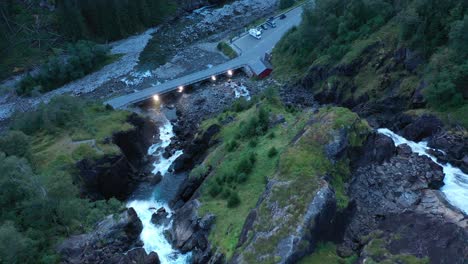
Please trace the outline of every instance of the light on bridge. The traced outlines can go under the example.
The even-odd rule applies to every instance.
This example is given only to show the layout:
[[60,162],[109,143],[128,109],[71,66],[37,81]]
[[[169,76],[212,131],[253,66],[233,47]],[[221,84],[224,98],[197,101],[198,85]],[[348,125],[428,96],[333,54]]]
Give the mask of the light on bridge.
[[215,80],[217,79],[215,75],[213,75],[212,77],[211,75],[211,80],[213,81],[217,81]]
[[154,101],[159,102],[160,98],[159,99],[159,94],[158,96],[157,94],[153,96]]
[[183,86],[179,86],[178,88],[178,92],[181,93],[184,91],[184,87]]
[[231,77],[233,76],[233,71],[232,70],[228,70],[227,73],[228,76]]

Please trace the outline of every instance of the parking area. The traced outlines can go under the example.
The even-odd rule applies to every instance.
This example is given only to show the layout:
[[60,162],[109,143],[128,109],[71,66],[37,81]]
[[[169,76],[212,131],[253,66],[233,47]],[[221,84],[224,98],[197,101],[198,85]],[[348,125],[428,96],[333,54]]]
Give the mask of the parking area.
[[294,26],[299,25],[303,9],[302,7],[298,7],[286,13],[286,17],[284,19],[276,18],[274,20],[276,23],[276,27],[266,26],[269,28],[266,30],[262,30],[261,39],[257,39],[247,34],[234,41],[232,44],[236,47],[242,51],[242,56],[249,52],[254,50],[258,52],[260,50],[264,52],[270,52],[276,44],[286,32]]

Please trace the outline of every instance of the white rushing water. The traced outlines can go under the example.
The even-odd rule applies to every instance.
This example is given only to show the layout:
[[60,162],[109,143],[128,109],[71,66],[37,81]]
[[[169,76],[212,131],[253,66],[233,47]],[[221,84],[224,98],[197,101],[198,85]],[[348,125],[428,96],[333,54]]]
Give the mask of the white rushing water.
[[[171,244],[167,241],[164,235],[164,231],[169,227],[161,226],[157,226],[151,223],[152,214],[159,208],[164,207],[169,214],[172,214],[166,200],[160,198],[158,187],[156,187],[151,196],[144,200],[133,200],[128,203],[126,207],[133,207],[135,210],[143,225],[143,229],[140,237],[144,244],[144,248],[147,253],[155,251],[158,255],[162,264],[168,263],[183,264],[188,263],[190,259],[190,253],[186,254],[182,254],[176,250],[172,248]],[[164,125],[160,127],[159,137],[161,142],[150,147],[147,154],[154,155],[156,158],[154,165],[153,173],[157,173],[160,172],[163,177],[167,174],[169,168],[175,159],[181,155],[182,151],[177,151],[170,157],[166,160],[163,156],[164,149],[171,143],[171,138],[174,137],[173,128],[170,122],[166,120]]]
[[449,202],[467,214],[468,214],[468,175],[464,173],[458,168],[455,167],[448,163],[446,164],[439,163],[436,158],[427,152],[432,149],[427,146],[427,142],[419,142],[419,143],[408,140],[385,128],[380,128],[378,132],[390,137],[394,142],[396,146],[406,144],[411,148],[413,152],[429,157],[443,168],[443,173],[445,174],[444,185],[441,189]]

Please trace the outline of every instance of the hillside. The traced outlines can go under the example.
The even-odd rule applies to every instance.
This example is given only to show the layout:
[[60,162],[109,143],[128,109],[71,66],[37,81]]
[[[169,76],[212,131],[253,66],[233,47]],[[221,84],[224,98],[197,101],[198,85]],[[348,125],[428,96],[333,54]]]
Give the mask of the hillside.
[[434,1],[428,0],[406,1],[316,1],[314,5],[307,6],[302,25],[288,34],[276,48],[274,54],[274,64],[277,68],[276,76],[296,84],[305,86],[314,94],[316,99],[323,103],[336,103],[353,109],[367,116],[377,112],[381,114],[409,111],[413,114],[432,113],[438,116],[448,124],[468,127],[468,122],[466,118],[468,93],[467,78],[468,40],[466,34],[468,30],[468,3],[464,1]]

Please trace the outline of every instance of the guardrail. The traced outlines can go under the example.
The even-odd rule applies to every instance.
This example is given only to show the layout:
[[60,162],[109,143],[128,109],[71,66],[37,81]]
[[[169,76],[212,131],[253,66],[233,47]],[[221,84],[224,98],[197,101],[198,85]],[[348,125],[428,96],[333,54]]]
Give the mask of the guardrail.
[[[173,86],[157,92],[158,95],[169,93],[178,89],[178,87],[183,86],[193,85],[194,84],[208,79],[212,76],[217,76],[226,73],[226,71],[230,69],[235,70],[236,70],[249,66],[246,64],[242,64],[238,66],[231,67],[228,69],[221,70],[211,74],[200,77],[190,81],[190,82]],[[134,104],[150,99],[155,94],[149,94],[151,95],[146,95],[134,100],[129,101],[124,105],[130,105]],[[156,87],[159,85],[155,85],[157,86],[153,86],[150,88]]]

